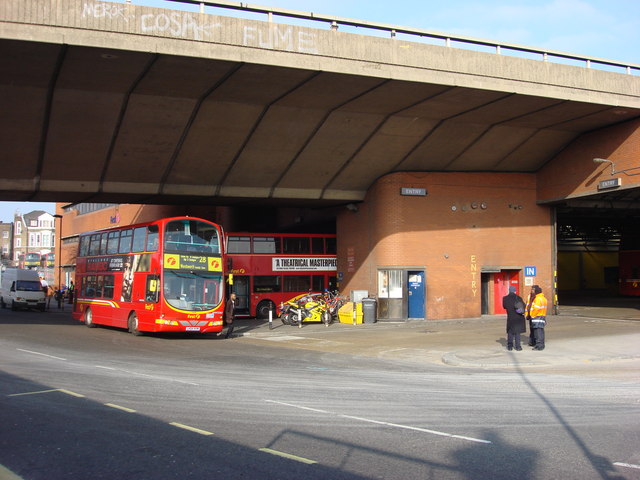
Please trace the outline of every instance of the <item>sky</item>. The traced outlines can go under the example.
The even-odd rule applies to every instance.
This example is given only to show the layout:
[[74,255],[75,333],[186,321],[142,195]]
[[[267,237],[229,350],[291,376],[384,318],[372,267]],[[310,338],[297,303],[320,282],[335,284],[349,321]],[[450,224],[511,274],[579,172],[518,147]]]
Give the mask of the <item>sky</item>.
[[[640,65],[640,0],[451,0],[447,1],[437,0],[256,0],[249,4],[321,14],[466,36],[492,41],[510,43]],[[0,202],[0,221],[11,222],[16,208],[23,214],[35,210],[44,210],[54,214],[55,203],[42,203]],[[133,4],[175,9],[181,8],[196,11],[197,7],[164,0],[130,0]],[[221,9],[207,9],[207,13],[235,16],[235,12]],[[275,17],[275,22],[287,23],[281,18]],[[250,18],[266,19],[264,15]]]

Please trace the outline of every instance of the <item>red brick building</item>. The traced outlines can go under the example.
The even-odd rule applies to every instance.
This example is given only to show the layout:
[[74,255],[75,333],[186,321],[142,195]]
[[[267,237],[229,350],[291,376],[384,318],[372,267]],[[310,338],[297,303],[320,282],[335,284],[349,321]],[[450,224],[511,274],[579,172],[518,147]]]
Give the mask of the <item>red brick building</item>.
[[[501,312],[501,299],[509,285],[515,285],[524,297],[533,283],[540,285],[550,300],[555,302],[557,261],[557,212],[569,202],[590,199],[605,203],[612,190],[601,188],[600,181],[621,178],[612,191],[622,193],[640,188],[640,141],[640,119],[580,136],[572,144],[536,173],[453,172],[404,172],[385,175],[371,185],[363,202],[323,211],[304,209],[283,209],[272,212],[271,230],[296,227],[311,228],[318,222],[335,219],[335,228],[338,238],[338,279],[343,293],[359,290],[378,299],[378,316],[382,319],[425,318],[431,320],[471,317]],[[81,232],[144,221],[171,215],[192,215],[220,222],[228,231],[251,227],[251,222],[240,222],[253,209],[263,212],[258,204],[242,211],[229,207],[110,205],[98,210],[82,213],[75,207],[64,208],[60,203],[56,212],[63,215],[62,238],[62,263],[65,273],[64,283],[72,278],[77,235]],[[593,162],[594,157],[606,158],[616,166]]]

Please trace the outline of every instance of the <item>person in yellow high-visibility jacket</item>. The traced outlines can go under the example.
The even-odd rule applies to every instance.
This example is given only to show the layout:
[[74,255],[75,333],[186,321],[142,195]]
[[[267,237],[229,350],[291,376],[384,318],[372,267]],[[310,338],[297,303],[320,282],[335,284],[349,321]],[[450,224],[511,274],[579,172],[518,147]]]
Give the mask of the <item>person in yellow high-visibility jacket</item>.
[[545,334],[544,329],[546,325],[547,305],[547,300],[542,292],[542,289],[537,285],[533,285],[532,290],[535,295],[530,305],[529,313],[531,317],[531,325],[535,340],[534,350],[544,350],[545,346]]

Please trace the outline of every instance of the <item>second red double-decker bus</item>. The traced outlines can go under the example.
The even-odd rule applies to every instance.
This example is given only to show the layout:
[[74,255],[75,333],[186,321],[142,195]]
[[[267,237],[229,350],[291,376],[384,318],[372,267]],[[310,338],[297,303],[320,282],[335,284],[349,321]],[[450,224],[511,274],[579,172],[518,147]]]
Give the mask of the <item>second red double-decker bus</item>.
[[22,269],[36,269],[40,267],[41,257],[40,253],[27,253],[19,256],[19,262],[18,266]]
[[145,332],[220,332],[223,327],[224,293],[223,256],[223,234],[220,225],[204,220],[190,217],[174,217],[141,224],[87,233],[80,236],[78,256],[76,262],[76,294],[73,310],[73,317],[91,327],[99,324],[125,328],[135,335]]
[[336,234],[287,234],[265,233],[227,233],[227,255],[229,266],[228,273],[232,274],[233,290],[237,294],[238,303],[236,310],[237,315],[263,318],[267,317],[271,309],[276,315],[276,306],[297,295],[311,291],[320,292],[327,290],[333,291],[337,288],[336,277]]
[[626,296],[640,296],[640,228],[636,225],[628,225],[621,233],[621,237],[618,257],[619,271],[619,294]]

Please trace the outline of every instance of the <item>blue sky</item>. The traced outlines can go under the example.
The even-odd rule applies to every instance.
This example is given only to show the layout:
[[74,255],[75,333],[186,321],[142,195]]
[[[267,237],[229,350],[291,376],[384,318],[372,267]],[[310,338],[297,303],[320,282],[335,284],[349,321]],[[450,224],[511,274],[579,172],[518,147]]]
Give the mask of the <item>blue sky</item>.
[[[447,2],[440,0],[396,0],[392,1],[350,0],[263,0],[249,3],[253,4],[382,23],[474,37],[493,41],[511,43],[636,64],[640,64],[640,0],[451,0]],[[22,214],[34,210],[44,210],[54,214],[54,203],[41,203],[0,202],[0,221],[12,221],[16,207]],[[198,8],[164,0],[132,0],[133,4],[153,6],[174,9],[182,8],[191,10]],[[232,12],[217,9],[206,12],[224,15],[236,15]],[[121,0],[115,3],[125,3]]]

